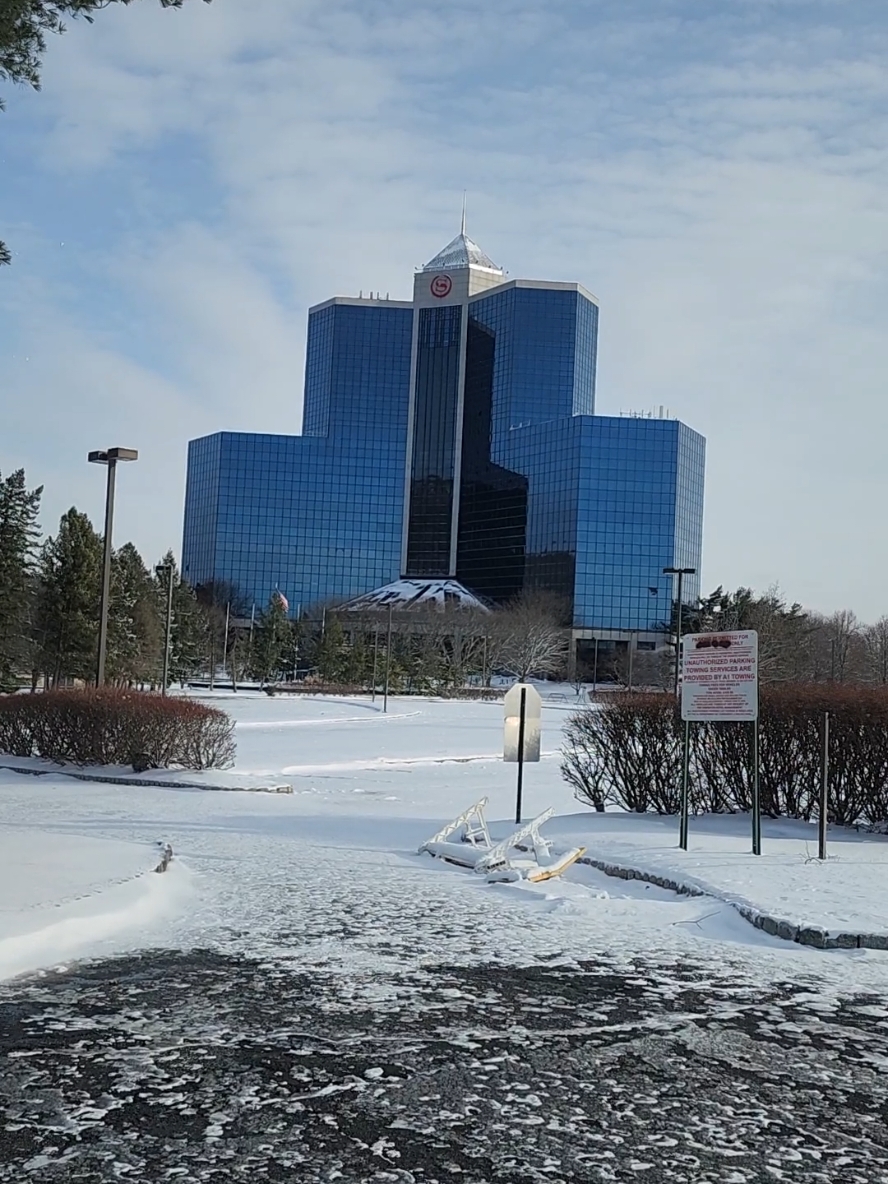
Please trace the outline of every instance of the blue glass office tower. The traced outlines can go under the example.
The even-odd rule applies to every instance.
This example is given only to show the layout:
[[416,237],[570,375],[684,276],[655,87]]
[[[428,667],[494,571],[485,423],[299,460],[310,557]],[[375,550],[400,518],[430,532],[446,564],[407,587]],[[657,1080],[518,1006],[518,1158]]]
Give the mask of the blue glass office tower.
[[[595,416],[598,304],[579,284],[509,279],[463,232],[416,274],[412,302],[335,297],[309,312],[303,436],[221,433],[191,442],[189,448],[182,572],[192,585],[226,580],[261,607],[275,589],[284,592],[294,613],[324,602],[348,600],[400,580],[446,580],[500,604],[527,588],[557,592],[572,603],[575,638],[655,640],[670,614],[672,583],[663,566],[700,567],[705,441],[687,426],[668,418]],[[698,576],[684,581],[688,602],[699,594]]]

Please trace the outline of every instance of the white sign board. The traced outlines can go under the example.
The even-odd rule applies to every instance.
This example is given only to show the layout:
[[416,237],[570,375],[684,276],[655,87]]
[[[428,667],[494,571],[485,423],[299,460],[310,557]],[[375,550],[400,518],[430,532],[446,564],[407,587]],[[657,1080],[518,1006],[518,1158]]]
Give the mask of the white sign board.
[[532,685],[515,683],[506,694],[504,701],[504,761],[516,763],[519,759],[519,741],[522,700],[523,695],[524,711],[523,762],[538,762],[540,758],[541,702],[540,694]]
[[754,630],[686,635],[683,639],[682,654],[681,714],[683,720],[692,722],[717,721],[755,721],[758,716],[758,636]]

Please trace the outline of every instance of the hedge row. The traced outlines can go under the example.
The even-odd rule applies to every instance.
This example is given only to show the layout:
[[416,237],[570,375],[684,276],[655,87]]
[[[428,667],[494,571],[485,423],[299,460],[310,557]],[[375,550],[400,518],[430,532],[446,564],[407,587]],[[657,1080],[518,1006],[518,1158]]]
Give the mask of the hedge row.
[[85,765],[134,764],[144,767],[200,769],[230,767],[234,759],[233,722],[225,712],[191,700],[128,690],[89,688],[0,696],[0,752],[17,757],[39,757]]
[[[762,688],[760,704],[760,791],[763,814],[809,820],[818,814],[822,768],[824,717],[830,715],[828,800],[830,820],[840,825],[877,824],[888,818],[888,689],[808,684]],[[573,714],[566,727],[561,773],[581,799],[601,810],[608,801],[630,811],[676,813],[679,807],[683,726],[672,696],[660,694],[613,694],[601,706]],[[737,812],[751,809],[751,725],[720,723],[691,726],[690,797],[694,812]]]

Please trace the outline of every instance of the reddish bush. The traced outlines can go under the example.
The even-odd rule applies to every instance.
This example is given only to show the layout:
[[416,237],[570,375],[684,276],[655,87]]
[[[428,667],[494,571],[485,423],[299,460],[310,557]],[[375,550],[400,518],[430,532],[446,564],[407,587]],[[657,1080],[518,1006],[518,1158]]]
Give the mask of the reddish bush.
[[194,769],[230,767],[234,758],[233,722],[224,712],[192,700],[128,690],[90,688],[52,691],[42,694],[0,696],[0,752],[19,757],[41,757],[85,765],[130,764],[137,761],[157,767],[178,767]]
[[565,730],[566,743],[563,754],[562,774],[581,798],[600,809],[604,800],[612,801],[629,811],[642,812],[653,809],[660,813],[672,813],[678,810],[681,761],[681,734],[676,722],[675,702],[670,696],[659,694],[615,694],[608,695],[605,703],[581,710],[569,718]]
[[[779,685],[762,687],[760,703],[760,786],[762,809],[766,815],[809,819],[817,813],[820,789],[824,717],[829,712],[830,728],[828,799],[830,820],[839,824],[874,823],[888,818],[888,691],[878,688],[825,684]],[[673,698],[667,695],[611,695],[600,706],[584,710],[569,718],[561,772],[580,798],[599,808],[602,801],[611,801],[625,809],[672,813],[678,809],[681,760],[681,723]],[[722,723],[691,726],[690,797],[695,812],[748,811],[751,807],[751,725]]]

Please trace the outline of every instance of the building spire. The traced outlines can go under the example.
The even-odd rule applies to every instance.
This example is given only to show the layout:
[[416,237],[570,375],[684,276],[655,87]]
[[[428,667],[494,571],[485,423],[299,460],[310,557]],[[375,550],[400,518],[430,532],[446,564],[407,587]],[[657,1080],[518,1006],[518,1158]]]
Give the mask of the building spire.
[[464,189],[462,208],[460,234],[465,237],[466,231],[466,192]]

